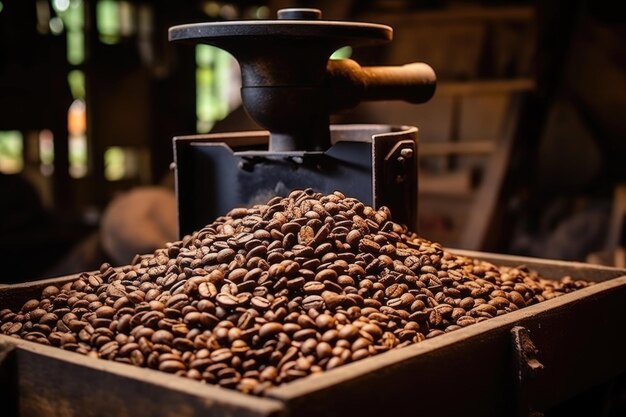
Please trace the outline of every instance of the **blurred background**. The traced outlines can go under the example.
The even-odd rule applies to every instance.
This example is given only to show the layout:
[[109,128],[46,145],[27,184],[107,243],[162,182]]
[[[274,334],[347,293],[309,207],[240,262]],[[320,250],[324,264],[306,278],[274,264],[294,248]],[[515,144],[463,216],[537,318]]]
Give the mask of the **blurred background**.
[[350,57],[365,65],[397,65],[417,61],[429,63],[439,75],[438,91],[432,101],[419,107],[401,103],[366,103],[333,118],[336,123],[410,124],[420,127],[419,233],[451,247],[625,266],[626,161],[626,15],[618,1],[484,1],[406,0],[278,1],[0,0],[0,282],[13,282],[94,269],[105,261],[115,264],[129,263],[135,253],[147,253],[176,238],[176,211],[171,168],[173,135],[258,129],[240,107],[238,66],[229,54],[213,47],[172,45],[167,42],[167,29],[172,25],[196,22],[275,18],[276,10],[286,7],[318,7],[327,19],[383,23],[395,28],[392,44],[361,50],[342,47],[334,58]]

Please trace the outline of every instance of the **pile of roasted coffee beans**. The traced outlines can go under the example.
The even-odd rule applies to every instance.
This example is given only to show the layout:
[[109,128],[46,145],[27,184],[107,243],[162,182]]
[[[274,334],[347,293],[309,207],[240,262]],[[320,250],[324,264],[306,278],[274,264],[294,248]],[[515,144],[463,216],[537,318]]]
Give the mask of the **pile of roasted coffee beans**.
[[524,267],[504,268],[447,252],[438,244],[422,239],[390,220],[391,214],[387,208],[376,210],[338,192],[325,196],[309,189],[294,191],[287,198],[276,197],[264,205],[235,209],[203,229],[148,256],[137,256],[133,264],[116,269],[105,263],[97,273],[86,273],[59,288],[51,285],[43,290],[40,298],[27,301],[18,313],[7,309],[0,311],[1,333],[95,357],[150,368],[261,396],[268,388],[462,328],[589,285],[566,277],[559,281],[546,280]]

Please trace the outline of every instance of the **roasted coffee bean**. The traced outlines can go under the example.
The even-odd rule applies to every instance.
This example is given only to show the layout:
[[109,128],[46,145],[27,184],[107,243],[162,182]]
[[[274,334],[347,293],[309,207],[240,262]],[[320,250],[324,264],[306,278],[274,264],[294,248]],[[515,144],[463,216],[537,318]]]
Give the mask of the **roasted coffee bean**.
[[42,296],[41,294],[42,299],[49,299],[59,294],[60,290],[55,286],[48,286],[43,289],[42,294]]
[[380,327],[374,324],[370,323],[368,323],[361,328],[362,331],[367,333],[370,335],[375,339],[377,339],[381,337],[383,332],[382,331]]
[[260,310],[264,310],[268,309],[271,305],[271,302],[267,299],[263,297],[258,296],[254,296],[251,300],[251,305],[255,308]]
[[98,308],[97,308],[95,312],[97,317],[100,318],[110,319],[111,318],[115,315],[116,311],[113,307],[107,306],[102,306]]
[[172,373],[185,370],[185,366],[181,361],[173,359],[169,359],[171,360],[166,360],[159,363],[158,369],[165,372]]
[[326,370],[330,370],[339,366],[343,365],[344,362],[341,357],[335,356],[331,358],[330,359],[326,366]]
[[305,293],[312,294],[321,294],[325,289],[325,285],[321,282],[315,281],[311,281],[304,284],[303,289]]
[[338,336],[339,338],[344,339],[351,340],[358,335],[359,331],[359,329],[355,326],[351,324],[347,324],[342,327],[339,331]]
[[[46,325],[51,326],[58,322],[58,318],[57,314],[53,313],[46,313],[39,319],[39,323],[43,325]],[[108,306],[107,309],[109,308]]]
[[216,296],[216,300],[218,304],[219,305],[226,308],[236,307],[239,303],[239,301],[237,297],[231,294],[227,293],[221,293]]
[[405,226],[393,222],[388,208],[376,210],[338,192],[325,196],[309,190],[294,190],[287,198],[275,197],[266,204],[234,209],[205,227],[148,255],[135,257],[131,265],[116,268],[104,263],[97,273],[85,273],[60,287],[46,286],[39,297],[26,301],[18,311],[0,310],[0,332],[87,355],[150,368],[261,396],[270,387],[462,328],[589,285],[567,277],[559,281],[548,281],[526,267],[500,267],[447,252],[439,245],[412,234]]
[[164,344],[169,344],[173,341],[174,337],[173,334],[166,330],[159,330],[153,333],[152,332],[151,340],[153,343]]
[[333,317],[334,316],[332,316],[328,314],[319,314],[315,319],[315,325],[321,330],[325,330],[333,326],[335,321]]
[[524,298],[519,292],[515,291],[511,291],[511,292],[507,294],[508,299],[513,303],[519,308],[522,308],[526,306],[526,302]]
[[317,336],[316,335],[317,331],[315,329],[311,328],[306,328],[308,329],[303,329],[298,331],[294,333],[293,338],[298,341],[303,341],[309,338],[313,338]]
[[259,336],[263,338],[266,338],[271,337],[283,331],[283,326],[279,323],[274,322],[270,322],[263,325],[259,330]]
[[317,295],[310,295],[303,299],[302,303],[302,307],[306,310],[312,309],[317,310],[323,310],[325,304],[324,300],[321,296]]
[[363,252],[379,253],[381,246],[373,240],[367,238],[363,238],[359,243],[359,249]]
[[243,281],[249,271],[247,269],[243,268],[236,268],[228,274],[228,279],[231,281],[235,283],[239,283]]
[[320,282],[329,281],[334,282],[337,278],[338,275],[337,272],[331,269],[323,269],[315,275],[315,281]]
[[476,321],[473,317],[467,316],[462,316],[456,320],[456,324],[462,327],[465,327],[472,324],[476,323]]
[[22,323],[17,322],[15,323],[8,322],[3,324],[0,330],[6,334],[10,335],[15,334],[21,331],[23,326]]
[[29,312],[35,309],[40,306],[40,301],[35,299],[32,299],[28,301],[22,306],[22,312],[27,313],[25,312]]

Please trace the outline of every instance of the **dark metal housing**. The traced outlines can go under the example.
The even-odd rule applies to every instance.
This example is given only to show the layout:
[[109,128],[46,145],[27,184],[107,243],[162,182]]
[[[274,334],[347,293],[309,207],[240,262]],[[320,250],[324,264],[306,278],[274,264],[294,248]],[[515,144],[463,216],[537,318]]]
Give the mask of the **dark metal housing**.
[[390,208],[395,220],[406,224],[415,231],[417,224],[417,129],[413,127],[377,125],[345,125],[331,127],[332,145],[326,152],[270,152],[266,151],[269,138],[268,132],[248,132],[178,137],[174,139],[174,147],[179,224],[179,231],[181,236],[200,229],[217,217],[236,207],[243,207],[262,202],[276,195],[286,195],[293,189],[309,187],[327,194],[339,190],[377,208],[384,205]]

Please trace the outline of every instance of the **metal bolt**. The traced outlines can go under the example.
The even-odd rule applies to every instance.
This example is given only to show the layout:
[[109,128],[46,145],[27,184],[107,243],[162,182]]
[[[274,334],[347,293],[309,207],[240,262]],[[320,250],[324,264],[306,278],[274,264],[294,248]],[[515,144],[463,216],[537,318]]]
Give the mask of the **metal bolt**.
[[409,148],[404,148],[400,150],[400,155],[405,158],[408,159],[412,158],[414,153],[413,149]]
[[244,170],[242,171],[252,172],[254,169],[254,164],[247,160],[241,160],[238,165],[239,169]]
[[277,14],[278,20],[320,20],[322,16],[322,12],[318,9],[310,8],[287,8],[278,10]]

